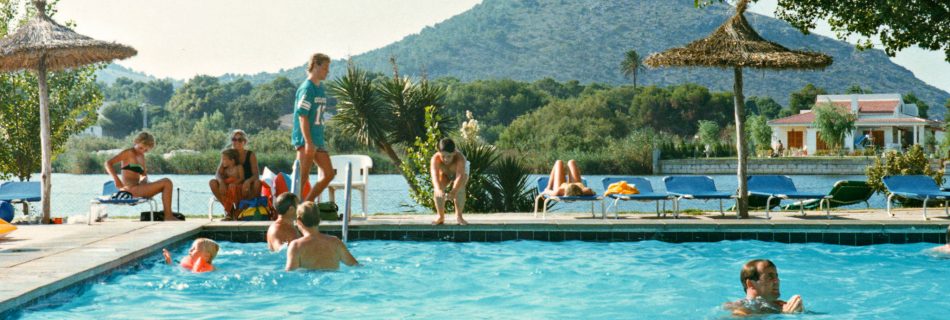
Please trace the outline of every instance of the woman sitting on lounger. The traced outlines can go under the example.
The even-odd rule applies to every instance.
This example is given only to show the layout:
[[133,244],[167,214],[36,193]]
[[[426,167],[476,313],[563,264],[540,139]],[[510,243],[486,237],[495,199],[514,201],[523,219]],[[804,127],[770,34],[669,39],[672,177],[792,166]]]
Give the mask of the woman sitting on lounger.
[[569,160],[565,168],[563,160],[557,160],[553,166],[545,193],[554,196],[587,196],[594,195],[594,191],[584,185],[579,168],[574,160]]
[[[161,192],[164,215],[164,221],[179,221],[172,215],[171,202],[173,184],[169,179],[165,178],[152,182],[148,181],[145,153],[155,147],[154,137],[146,131],[138,134],[134,140],[134,146],[123,151],[104,163],[106,171],[113,179],[118,190],[127,192],[135,197],[150,198]],[[116,174],[114,166],[117,162],[120,166],[122,174],[121,178]]]

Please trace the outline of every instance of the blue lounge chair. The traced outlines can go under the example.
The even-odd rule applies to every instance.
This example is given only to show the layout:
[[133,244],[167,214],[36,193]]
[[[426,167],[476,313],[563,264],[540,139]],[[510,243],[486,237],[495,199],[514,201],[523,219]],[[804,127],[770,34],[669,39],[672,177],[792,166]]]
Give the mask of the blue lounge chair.
[[103,184],[102,195],[92,200],[91,201],[91,207],[89,213],[89,218],[88,223],[90,224],[97,218],[93,216],[94,208],[99,205],[120,205],[135,206],[148,203],[150,207],[151,220],[155,222],[155,216],[158,206],[157,201],[151,198],[145,198],[135,197],[127,199],[114,199],[110,198],[119,190],[115,186],[114,181],[109,181]]
[[[819,210],[823,208],[826,210],[826,215],[830,220],[830,205],[826,204],[833,196],[823,193],[810,193],[798,191],[793,182],[788,176],[778,175],[752,175],[747,178],[748,188],[749,195],[755,195],[768,197],[766,201],[766,217],[770,220],[770,207],[772,199],[777,198],[781,200],[794,199],[819,199]],[[805,215],[804,208],[801,208],[801,215]]]
[[[537,180],[537,189],[538,195],[535,199],[534,212],[535,217],[537,217],[538,209],[538,202],[543,199],[542,210],[542,217],[546,219],[546,213],[549,201],[568,202],[587,201],[591,202],[591,211],[592,217],[596,217],[594,210],[594,202],[600,202],[601,208],[602,218],[605,218],[605,214],[603,201],[603,197],[598,195],[586,196],[552,196],[544,193],[550,177],[539,177]],[[582,184],[587,185],[587,180],[582,178]]]
[[13,181],[9,182],[4,182],[0,183],[0,201],[6,201],[12,203],[24,203],[24,215],[29,215],[28,209],[29,207],[25,204],[29,202],[39,202],[41,199],[41,189],[40,182],[36,181],[32,181],[16,182]]
[[923,216],[925,220],[929,220],[927,213],[927,204],[929,200],[944,200],[945,214],[950,217],[947,206],[950,199],[950,192],[944,191],[937,185],[933,178],[925,175],[897,175],[893,176],[884,176],[883,183],[890,193],[887,198],[887,211],[893,218],[894,214],[891,211],[893,197],[898,196],[911,199],[923,200]]
[[724,216],[723,205],[723,200],[736,199],[736,194],[728,192],[717,191],[714,181],[711,177],[705,176],[668,176],[663,179],[667,192],[677,197],[674,200],[674,212],[679,212],[679,201],[685,199],[689,200],[694,199],[702,200],[706,201],[711,200],[719,200],[720,213]]
[[[660,205],[660,201],[663,201],[664,211],[665,209],[666,200],[672,200],[676,197],[666,192],[655,192],[652,187],[651,183],[646,179],[637,177],[624,176],[618,177],[606,177],[602,179],[602,184],[606,190],[611,184],[622,181],[625,181],[638,189],[639,193],[630,195],[618,194],[611,194],[608,197],[614,200],[610,207],[614,207],[615,219],[618,218],[619,205],[619,201],[640,201],[647,202],[652,201],[656,202],[657,217],[661,216]],[[678,218],[678,212],[674,212],[674,218]],[[665,212],[662,214],[665,216]]]

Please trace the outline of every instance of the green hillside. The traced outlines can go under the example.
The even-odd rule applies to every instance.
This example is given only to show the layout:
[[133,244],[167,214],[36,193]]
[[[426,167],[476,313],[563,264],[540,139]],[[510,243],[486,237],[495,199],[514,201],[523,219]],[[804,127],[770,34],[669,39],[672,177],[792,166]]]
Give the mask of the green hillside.
[[[146,82],[159,79],[154,76],[113,63],[106,66],[107,67],[96,72],[96,81],[108,85],[110,85],[114,83],[116,79],[124,77],[133,80],[133,81]],[[169,78],[169,79],[175,87],[180,87],[183,83],[183,81]]]
[[[627,82],[618,68],[625,50],[634,49],[644,56],[705,37],[735,11],[731,7],[720,5],[699,9],[693,6],[694,0],[620,0],[598,1],[548,0],[486,0],[470,10],[387,46],[354,57],[354,61],[368,69],[381,72],[390,72],[389,56],[397,56],[402,74],[419,75],[424,72],[433,78],[451,76],[464,80],[507,78],[528,81],[549,77],[562,81],[601,82],[617,84]],[[854,84],[879,93],[913,93],[932,106],[942,106],[950,95],[918,79],[908,70],[891,62],[881,50],[856,51],[850,44],[825,37],[812,35],[806,36],[783,21],[747,12],[747,18],[762,36],[790,48],[820,51],[834,56],[835,63],[824,71],[773,71],[747,70],[745,78],[746,96],[767,95],[786,105],[790,93],[812,83],[832,93],[843,92]],[[692,82],[717,90],[730,90],[733,83],[732,71],[703,68],[666,68],[645,71],[639,78],[639,84],[669,85]],[[303,66],[279,73],[295,80],[304,78]],[[331,72],[339,75],[344,65],[337,62]],[[942,115],[944,108],[934,107],[930,114]],[[258,74],[254,78],[269,80],[274,75]]]

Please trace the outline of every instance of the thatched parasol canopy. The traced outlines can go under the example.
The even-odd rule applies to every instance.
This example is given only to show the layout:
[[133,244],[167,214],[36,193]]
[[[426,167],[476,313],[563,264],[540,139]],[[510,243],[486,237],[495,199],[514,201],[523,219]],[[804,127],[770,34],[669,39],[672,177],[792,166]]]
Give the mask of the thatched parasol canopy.
[[66,27],[55,22],[46,15],[46,0],[33,0],[37,10],[37,15],[13,33],[0,40],[0,72],[10,72],[27,69],[35,71],[38,79],[40,107],[40,131],[42,166],[42,200],[43,222],[48,223],[50,218],[51,172],[51,154],[49,104],[49,94],[47,84],[47,72],[82,66],[95,63],[127,58],[137,54],[135,49],[121,44],[99,41],[77,33]]
[[746,8],[746,1],[740,1],[737,5],[737,13],[707,37],[688,44],[684,47],[671,49],[651,55],[643,62],[650,67],[681,66],[691,67],[696,66],[729,68],[734,67],[784,70],[782,69],[822,69],[832,64],[832,58],[827,55],[815,52],[791,50],[773,42],[763,39],[749,24],[743,14]]
[[8,72],[26,69],[37,70],[41,60],[45,58],[46,71],[54,71],[117,59],[123,59],[136,55],[137,51],[131,47],[112,42],[101,41],[79,34],[68,28],[55,22],[45,14],[45,1],[35,1],[39,13],[26,24],[17,29],[16,32],[0,40],[0,72]]
[[737,13],[706,38],[695,41],[681,48],[674,48],[663,52],[650,55],[644,62],[647,66],[654,67],[672,66],[733,68],[735,77],[734,90],[734,102],[738,161],[737,172],[738,185],[737,212],[738,217],[748,217],[747,156],[744,120],[745,101],[743,91],[742,68],[753,68],[779,70],[790,69],[822,69],[830,65],[833,61],[831,57],[822,53],[791,50],[780,45],[763,39],[748,23],[743,14],[746,11],[748,0],[739,0],[736,6]]

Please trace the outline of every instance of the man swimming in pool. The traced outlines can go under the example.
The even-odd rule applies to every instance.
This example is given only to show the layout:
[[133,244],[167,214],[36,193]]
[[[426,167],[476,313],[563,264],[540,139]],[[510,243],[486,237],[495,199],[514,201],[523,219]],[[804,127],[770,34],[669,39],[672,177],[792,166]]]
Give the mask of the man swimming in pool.
[[288,244],[286,270],[291,271],[299,268],[306,269],[337,270],[341,262],[349,266],[357,266],[358,262],[351,254],[344,243],[337,237],[322,234],[317,230],[320,222],[319,213],[314,203],[307,201],[298,206],[296,225],[303,235]]
[[723,307],[737,316],[744,316],[756,314],[783,313],[803,313],[803,305],[800,295],[794,295],[787,301],[777,300],[780,296],[780,283],[776,266],[768,259],[754,259],[746,263],[740,273],[740,279],[746,294],[746,298],[738,301],[726,303]]
[[269,251],[274,252],[279,251],[283,245],[292,241],[300,236],[294,225],[297,216],[296,213],[299,199],[294,193],[286,192],[277,197],[276,202],[274,203],[278,216],[268,229],[266,237]]

